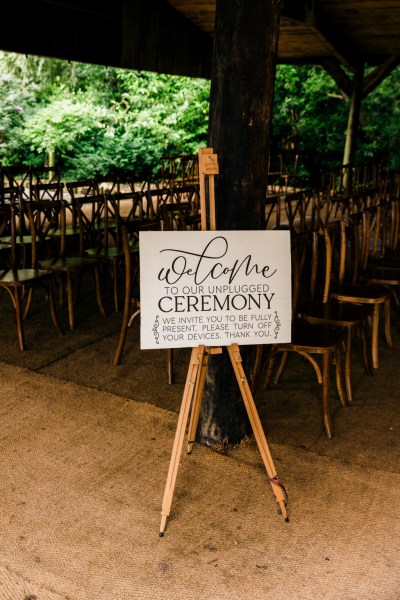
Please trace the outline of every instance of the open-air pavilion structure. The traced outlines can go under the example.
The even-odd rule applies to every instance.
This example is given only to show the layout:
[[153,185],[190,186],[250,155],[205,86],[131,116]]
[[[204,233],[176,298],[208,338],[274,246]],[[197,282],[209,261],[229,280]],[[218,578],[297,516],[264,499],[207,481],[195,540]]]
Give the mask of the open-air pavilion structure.
[[[126,68],[200,77],[210,78],[215,24],[216,0],[118,0],[114,2],[85,0],[33,0],[29,3],[18,0],[5,3],[2,22],[10,24],[0,32],[0,46],[3,50]],[[400,4],[395,0],[354,0],[347,2],[336,0],[291,0],[281,3],[277,62],[292,64],[320,64],[327,70],[341,89],[351,100],[348,135],[343,164],[351,163],[359,106],[362,98],[375,88],[400,62]],[[365,77],[365,67],[373,68]],[[232,10],[228,2],[223,10]]]
[[[326,440],[318,424],[308,425],[313,411],[309,387],[300,388],[301,367],[288,382],[307,418],[289,410],[287,397],[275,391],[262,393],[261,411],[290,499],[290,525],[285,525],[273,512],[269,487],[262,489],[265,473],[259,469],[257,449],[247,440],[227,458],[200,448],[183,470],[175,511],[165,540],[158,540],[159,510],[180,393],[162,388],[163,359],[139,358],[137,324],[130,355],[139,364],[133,396],[129,358],[120,371],[113,371],[107,353],[119,330],[115,314],[101,333],[92,314],[87,314],[91,329],[83,327],[74,338],[65,336],[57,349],[50,338],[41,352],[17,356],[8,350],[13,335],[4,327],[1,354],[3,432],[0,441],[3,462],[0,569],[0,595],[6,600],[98,600],[163,597],[172,599],[262,600],[280,595],[298,600],[396,600],[400,595],[398,493],[400,487],[397,429],[398,354],[382,349],[384,366],[370,383],[361,370],[355,373],[356,399],[354,406],[341,412],[335,439]],[[228,47],[236,60],[244,53],[243,70],[255,66],[246,80],[246,101],[264,90],[270,106],[275,62],[322,64],[350,99],[347,159],[351,161],[359,103],[400,61],[400,2],[392,0],[317,1],[253,2],[252,21],[241,22],[247,2],[220,0],[215,30],[215,2],[188,0],[59,0],[13,1],[2,7],[3,23],[0,33],[0,48],[9,51],[122,67],[201,77],[213,77],[213,47],[220,42],[219,55]],[[243,156],[230,163],[224,142],[227,124],[214,117],[210,141],[219,150],[224,168],[242,178]],[[258,28],[269,35],[261,61],[256,49],[260,40]],[[270,414],[283,429],[268,432]],[[259,120],[268,134],[269,107]],[[253,7],[267,4],[259,23]],[[257,179],[258,189],[243,188],[251,199],[263,186]],[[179,371],[184,374],[187,356],[183,353]],[[35,332],[43,331],[43,324],[37,320]],[[246,56],[247,41],[253,49]],[[299,420],[305,426],[299,436]],[[374,69],[364,76],[365,66]],[[228,227],[236,222],[232,213]],[[266,161],[258,166],[265,173]]]

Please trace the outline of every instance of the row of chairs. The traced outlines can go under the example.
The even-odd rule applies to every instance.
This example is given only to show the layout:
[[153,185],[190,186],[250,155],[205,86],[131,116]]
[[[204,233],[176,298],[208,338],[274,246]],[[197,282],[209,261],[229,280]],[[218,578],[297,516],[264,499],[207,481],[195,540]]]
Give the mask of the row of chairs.
[[386,178],[382,184],[374,188],[357,189],[348,194],[331,192],[333,190],[307,189],[283,193],[267,194],[264,203],[263,219],[262,228],[267,229],[288,228],[297,233],[314,230],[320,226],[336,219],[344,219],[348,220],[351,215],[400,197],[400,191],[397,174],[393,174],[391,179]]
[[[329,395],[330,385],[329,362],[336,364],[336,381],[339,398],[343,405],[353,400],[351,376],[352,346],[355,331],[359,332],[362,343],[362,353],[365,371],[370,374],[379,367],[378,344],[381,314],[383,318],[385,339],[388,347],[392,349],[391,324],[391,307],[399,308],[400,270],[399,207],[400,201],[398,197],[385,198],[384,201],[366,206],[359,212],[346,213],[339,218],[317,223],[316,227],[300,231],[292,230],[293,316],[291,344],[273,344],[266,359],[265,386],[270,386],[272,380],[279,382],[289,352],[300,354],[313,365],[322,388],[322,412],[326,435],[331,438],[332,428],[329,406]],[[345,356],[344,385],[342,383],[341,356],[344,349]],[[279,354],[283,357],[274,377],[275,360]],[[322,354],[322,369],[315,359]],[[366,343],[370,335],[371,343]]]
[[121,278],[125,288],[125,299],[122,331],[115,362],[119,363],[125,341],[128,320],[126,316],[130,311],[132,298],[139,302],[138,285],[138,238],[140,229],[197,228],[199,223],[197,192],[192,188],[182,188],[180,194],[166,190],[160,190],[158,195],[141,192],[124,192],[109,194],[97,194],[97,187],[88,182],[86,187],[80,181],[69,200],[23,200],[22,194],[0,206],[0,257],[2,269],[0,276],[0,287],[9,291],[16,313],[18,337],[21,351],[26,348],[23,323],[29,312],[36,284],[46,284],[45,294],[50,303],[52,317],[58,332],[62,332],[54,305],[54,284],[58,284],[60,297],[67,295],[69,326],[71,330],[75,328],[74,308],[82,276],[88,272],[94,281],[98,308],[101,314],[105,315],[102,294],[106,274],[111,273],[115,310],[119,309]]

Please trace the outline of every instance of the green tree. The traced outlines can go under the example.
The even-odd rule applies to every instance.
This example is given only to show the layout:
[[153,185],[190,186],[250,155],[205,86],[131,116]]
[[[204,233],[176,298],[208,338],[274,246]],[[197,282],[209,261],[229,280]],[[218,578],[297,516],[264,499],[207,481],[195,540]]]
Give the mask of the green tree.
[[[136,173],[136,177],[150,177],[158,171],[161,157],[171,154],[193,153],[206,144],[210,85],[208,81],[153,73],[132,71],[0,52],[0,161],[4,164],[18,163],[42,164],[48,154],[54,152],[63,170],[63,177],[76,178],[98,175],[105,176],[113,171]],[[279,65],[277,69],[273,116],[273,129],[270,148],[273,163],[281,153],[288,169],[293,165],[294,155],[299,154],[299,171],[310,183],[319,181],[320,171],[339,166],[342,162],[349,103],[329,75],[319,66]],[[357,158],[357,162],[374,161],[386,162],[393,168],[400,168],[400,147],[399,102],[400,68],[397,68],[378,88],[363,101]]]

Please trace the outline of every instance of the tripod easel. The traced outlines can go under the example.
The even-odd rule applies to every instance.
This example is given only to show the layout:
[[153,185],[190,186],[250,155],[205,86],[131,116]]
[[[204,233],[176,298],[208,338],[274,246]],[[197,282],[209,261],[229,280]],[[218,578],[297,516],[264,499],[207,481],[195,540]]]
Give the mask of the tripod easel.
[[[188,453],[190,454],[193,448],[198,424],[205,381],[210,355],[222,353],[222,347],[207,347],[203,345],[192,348],[192,352],[182,400],[162,505],[162,515],[160,529],[160,538],[164,535],[165,525],[170,512],[184,438],[191,408],[191,413],[188,431]],[[288,521],[286,506],[287,495],[284,487],[277,477],[276,472],[259,416],[254,401],[251,390],[244,372],[239,347],[234,343],[226,347],[228,352],[256,441],[260,452],[279,508],[278,512]],[[208,191],[210,226],[210,230],[216,230],[214,187],[214,175],[218,173],[218,164],[217,157],[211,148],[199,150],[200,202],[201,206],[202,230],[207,230],[207,214],[205,181],[208,176]]]

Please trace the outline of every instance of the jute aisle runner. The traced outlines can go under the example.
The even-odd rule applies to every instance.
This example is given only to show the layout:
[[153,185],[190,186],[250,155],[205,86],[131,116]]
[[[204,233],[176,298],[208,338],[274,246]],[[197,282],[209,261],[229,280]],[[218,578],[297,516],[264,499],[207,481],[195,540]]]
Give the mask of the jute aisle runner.
[[399,504],[400,476],[357,467],[274,444],[274,456],[283,470],[290,497],[290,523],[285,525],[272,509],[274,503],[255,443],[223,456],[197,445],[191,458],[183,454],[174,504],[165,538],[159,539],[160,504],[178,415],[158,408],[0,363],[0,470],[0,599],[21,600],[31,597],[40,600],[129,600],[136,599],[255,600],[278,596],[298,600],[397,600],[400,596],[399,568],[400,546]]

